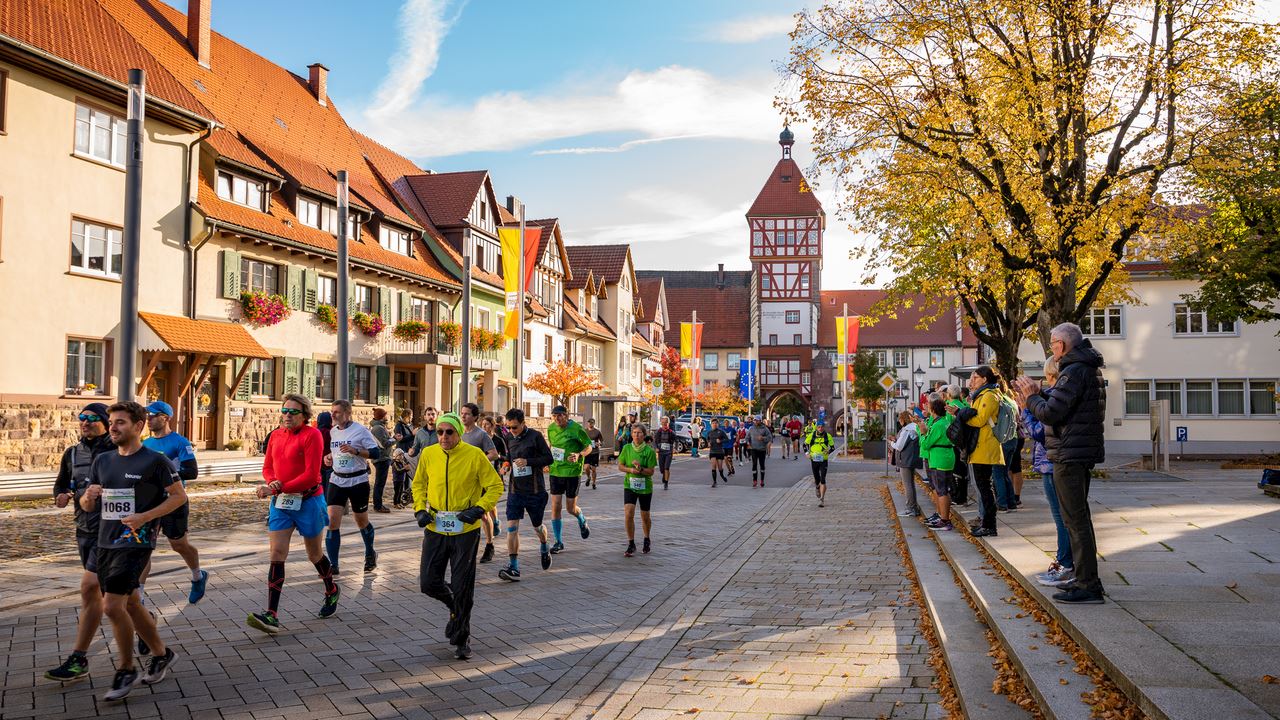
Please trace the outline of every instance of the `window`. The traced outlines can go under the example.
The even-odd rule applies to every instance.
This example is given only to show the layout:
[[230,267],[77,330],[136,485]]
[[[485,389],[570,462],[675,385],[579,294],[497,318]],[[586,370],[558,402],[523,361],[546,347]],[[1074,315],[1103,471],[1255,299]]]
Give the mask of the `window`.
[[798,324],[800,321],[800,310],[787,310],[785,313],[785,322],[789,324]]
[[943,349],[931,349],[929,352],[929,368],[941,368],[945,367],[945,354]]
[[412,256],[410,234],[393,227],[384,224],[379,227],[379,244],[387,250],[408,256]]
[[217,195],[226,200],[261,211],[264,210],[263,203],[265,195],[263,183],[248,179],[220,170],[217,174]]
[[[318,229],[326,231],[337,236],[337,210],[335,206],[325,204],[300,196],[297,199],[296,214],[302,224]],[[355,215],[349,212],[347,220],[347,238],[355,238]]]
[[256,397],[271,397],[274,393],[274,360],[266,359],[255,359],[250,361],[250,369],[247,375],[249,383],[250,395]]
[[801,333],[794,333],[793,336],[793,345],[802,345],[803,343],[802,337],[803,337]]
[[0,134],[6,133],[6,106],[8,73],[0,68]]
[[598,371],[600,368],[601,348],[593,345],[582,345],[583,366],[587,368]]
[[574,362],[573,341],[567,338],[564,341],[564,359],[569,362]]
[[1174,335],[1231,335],[1237,333],[1235,320],[1223,320],[1209,317],[1206,311],[1192,309],[1188,304],[1180,303],[1174,305]]
[[837,398],[841,397],[842,383],[837,381],[833,381],[832,386],[832,397]]
[[708,370],[719,370],[719,357],[718,353],[703,353],[703,369]]
[[896,385],[895,392],[896,390],[896,397],[901,398],[910,398],[910,390],[908,381],[904,380],[899,380]]
[[487,308],[472,308],[477,320],[472,324],[475,326],[486,330],[490,330],[490,325],[491,311]]
[[241,256],[241,288],[243,292],[261,292],[273,294],[278,292],[278,267],[273,264],[251,259]]
[[778,338],[777,334],[769,334],[769,340],[768,345],[778,345]]
[[410,297],[409,304],[408,315],[409,319],[425,322],[430,322],[430,301],[417,297]]
[[318,362],[316,365],[316,389],[315,391],[317,399],[335,399],[336,387],[335,374],[336,376],[336,363]]
[[1088,314],[1082,319],[1081,328],[1084,335],[1095,337],[1122,337],[1122,308],[1118,305],[1098,308],[1091,308]]
[[1218,380],[1218,415],[1245,415],[1245,383],[1241,380]]
[[471,236],[473,240],[472,247],[472,258],[474,266],[491,273],[498,273],[500,269],[500,255],[499,244],[486,236],[474,232]]
[[553,339],[551,335],[546,335],[544,338],[544,354],[546,362],[550,363],[553,359]]
[[77,103],[76,113],[75,152],[122,168],[125,163],[127,129],[126,120],[99,109]]
[[1249,380],[1249,413],[1253,415],[1275,415],[1277,411],[1277,384],[1275,380]]
[[361,312],[368,314],[374,314],[373,289],[369,286],[356,284],[354,294],[355,306],[355,310]]
[[316,202],[300,197],[297,200],[296,214],[299,220],[302,224],[315,228],[320,228],[320,204]]
[[317,289],[317,304],[324,304],[336,307],[337,290],[336,285],[336,279],[322,275],[318,276]]
[[[1212,415],[1214,411],[1213,405],[1214,385],[1213,380],[1187,380],[1186,388],[1187,415]],[[1243,412],[1243,402],[1241,402],[1241,412]]]
[[741,362],[741,353],[733,352],[729,352],[727,355],[727,368],[730,370],[739,370]]
[[893,350],[894,367],[899,368],[904,368],[909,366],[908,354],[908,350]]
[[1175,380],[1170,381],[1155,381],[1155,399],[1168,401],[1169,411],[1171,415],[1182,415],[1181,381]]
[[114,277],[118,277],[122,269],[122,233],[120,229],[91,223],[73,219],[71,255],[71,270]]
[[522,343],[524,361],[532,361],[532,352],[531,331],[527,329],[523,331]]
[[1145,380],[1135,381],[1125,381],[1125,415],[1150,415],[1150,382]]
[[351,389],[351,400],[358,402],[373,402],[372,393],[372,385],[371,380],[372,368],[368,366],[353,366],[353,386]]
[[97,340],[87,340],[71,338],[67,340],[66,379],[66,394],[106,394],[104,366],[105,358],[105,343]]
[[887,368],[887,352],[884,350],[876,350],[874,353],[877,365],[880,368]]

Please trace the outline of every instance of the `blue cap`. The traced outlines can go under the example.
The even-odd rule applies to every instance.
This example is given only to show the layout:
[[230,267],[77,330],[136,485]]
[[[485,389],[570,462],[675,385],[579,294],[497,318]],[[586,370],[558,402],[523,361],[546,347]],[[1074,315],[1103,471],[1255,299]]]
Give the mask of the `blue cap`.
[[146,409],[149,414],[163,414],[170,417],[174,417],[174,412],[172,406],[165,402],[157,400],[148,405]]

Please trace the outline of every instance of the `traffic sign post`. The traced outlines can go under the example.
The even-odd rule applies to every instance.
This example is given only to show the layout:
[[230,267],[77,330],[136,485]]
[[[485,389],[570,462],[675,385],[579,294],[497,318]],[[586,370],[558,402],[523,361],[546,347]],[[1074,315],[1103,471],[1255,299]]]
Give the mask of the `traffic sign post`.
[[896,384],[896,380],[890,373],[886,372],[879,378],[878,382],[885,392],[885,402],[883,426],[883,434],[885,465],[885,476],[889,478],[889,455],[888,450],[889,446],[888,439],[890,423],[890,391]]

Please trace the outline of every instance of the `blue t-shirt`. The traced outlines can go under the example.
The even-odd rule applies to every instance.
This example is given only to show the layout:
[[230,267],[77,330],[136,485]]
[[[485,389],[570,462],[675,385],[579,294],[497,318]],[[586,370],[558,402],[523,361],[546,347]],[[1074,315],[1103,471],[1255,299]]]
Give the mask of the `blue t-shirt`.
[[[162,437],[148,437],[143,442],[143,446],[162,454],[169,459],[175,471],[179,471],[183,462],[190,460],[195,460],[196,456],[192,445],[188,439],[175,432],[171,432]],[[185,487],[185,479],[183,483]]]

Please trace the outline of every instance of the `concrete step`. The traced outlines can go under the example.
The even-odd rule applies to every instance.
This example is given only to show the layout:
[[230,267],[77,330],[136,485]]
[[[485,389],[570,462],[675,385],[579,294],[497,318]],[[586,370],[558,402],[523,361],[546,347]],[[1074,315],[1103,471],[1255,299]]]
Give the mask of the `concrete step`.
[[[1028,720],[1032,714],[992,690],[997,674],[988,655],[990,647],[985,634],[988,625],[979,620],[966,600],[951,568],[924,526],[909,518],[899,518],[911,561],[916,572],[926,605],[943,651],[943,655],[965,717],[989,720]],[[906,507],[902,495],[891,488],[895,505],[898,510]]]

